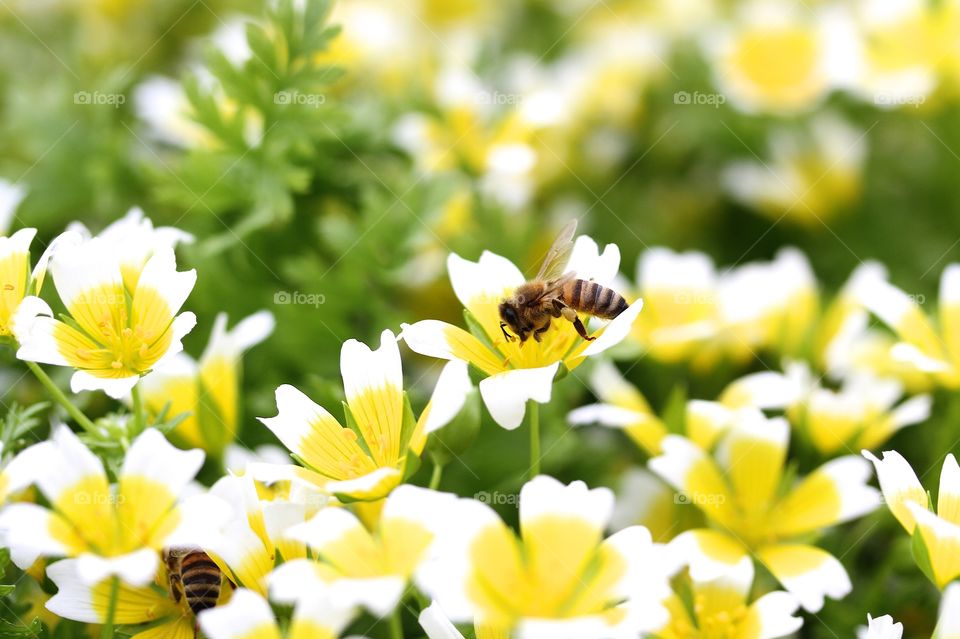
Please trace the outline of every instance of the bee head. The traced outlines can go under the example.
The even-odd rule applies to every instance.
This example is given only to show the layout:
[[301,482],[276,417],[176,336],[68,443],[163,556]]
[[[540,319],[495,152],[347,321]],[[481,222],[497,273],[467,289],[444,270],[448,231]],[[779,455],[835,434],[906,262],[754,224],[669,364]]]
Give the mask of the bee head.
[[509,327],[514,333],[518,334],[522,332],[519,326],[519,317],[514,307],[508,302],[505,301],[500,303],[498,309],[501,320],[500,327],[507,341],[512,341],[516,338],[507,332],[506,328]]

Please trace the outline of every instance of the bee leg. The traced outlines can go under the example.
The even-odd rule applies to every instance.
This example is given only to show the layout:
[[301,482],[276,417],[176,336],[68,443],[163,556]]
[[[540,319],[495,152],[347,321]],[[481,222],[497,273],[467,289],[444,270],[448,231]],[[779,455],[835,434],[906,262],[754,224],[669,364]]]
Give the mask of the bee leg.
[[535,330],[533,334],[536,341],[541,343],[542,339],[542,334],[546,332],[551,326],[551,322],[548,320],[543,326]]
[[584,325],[578,316],[573,320],[573,324],[578,333],[584,340],[588,341],[592,341],[597,339],[588,335]]

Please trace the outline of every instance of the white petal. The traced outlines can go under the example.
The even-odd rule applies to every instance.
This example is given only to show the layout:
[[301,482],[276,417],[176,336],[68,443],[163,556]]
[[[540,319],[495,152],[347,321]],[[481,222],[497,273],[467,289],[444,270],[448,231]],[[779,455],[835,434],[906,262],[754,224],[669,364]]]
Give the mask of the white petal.
[[56,289],[65,306],[69,309],[78,295],[94,287],[106,287],[110,289],[123,286],[119,262],[109,243],[95,238],[80,244],[64,243],[51,258],[50,268]]
[[275,319],[271,312],[263,310],[253,314],[238,322],[232,330],[226,331],[227,317],[223,312],[217,315],[209,342],[201,358],[203,360],[218,356],[233,358],[239,357],[243,352],[265,340],[273,331],[275,327]]
[[952,583],[945,588],[941,602],[940,612],[936,629],[934,633],[934,639],[957,639],[960,635],[960,584]]
[[448,519],[457,502],[457,497],[450,493],[445,493],[406,484],[400,486],[393,491],[387,499],[381,514],[381,521],[395,518],[417,523],[424,528],[436,535],[444,531],[448,523]]
[[833,485],[839,489],[840,505],[840,511],[837,517],[837,522],[847,521],[864,515],[871,512],[881,505],[882,501],[880,493],[867,484],[872,474],[870,466],[865,459],[855,456],[845,456],[830,461],[821,466],[817,472],[823,472],[832,479]]
[[611,530],[619,530],[646,520],[651,514],[653,508],[662,501],[672,503],[675,492],[653,474],[643,469],[637,468],[630,468],[621,477],[613,512],[611,516]]
[[171,341],[162,357],[154,364],[154,368],[164,369],[183,351],[182,339],[196,326],[196,317],[194,313],[190,312],[183,312],[176,316],[173,320],[169,330],[171,334]]
[[120,400],[129,395],[133,388],[140,379],[139,375],[133,374],[127,377],[117,378],[111,378],[97,377],[85,371],[76,370],[71,378],[71,392],[76,393],[87,391],[96,391],[101,390],[114,399]]
[[509,430],[519,427],[523,420],[527,401],[531,400],[541,403],[550,402],[553,380],[559,367],[559,361],[547,367],[512,370],[485,378],[479,385],[481,396],[493,419],[501,426]]
[[801,628],[803,624],[803,617],[793,616],[799,607],[799,601],[792,594],[777,591],[765,594],[750,606],[760,614],[760,633],[758,639],[774,639],[792,634]]
[[891,346],[890,353],[891,357],[899,362],[903,362],[912,366],[923,372],[932,373],[940,373],[949,371],[951,367],[948,362],[929,356],[914,345],[904,342],[900,342]]
[[902,623],[894,623],[893,618],[889,615],[885,615],[878,618],[873,618],[868,613],[868,626],[865,633],[858,633],[858,639],[901,639],[903,632],[903,628]]
[[340,363],[345,393],[348,403],[372,389],[381,389],[387,387],[402,389],[403,385],[400,355],[396,336],[389,330],[384,330],[381,334],[380,347],[374,351],[364,344],[354,339],[347,340],[341,348]]
[[384,617],[390,614],[398,605],[406,586],[405,579],[398,577],[342,578],[329,582],[322,581],[315,569],[315,562],[306,558],[286,562],[273,571],[269,577],[271,595],[274,600],[283,603],[304,602],[311,597],[321,594],[336,605],[347,608],[357,606],[362,607],[378,617]]
[[908,508],[909,502],[915,502],[926,509],[927,504],[927,494],[913,470],[907,461],[896,451],[884,451],[881,460],[868,451],[863,451],[864,457],[873,463],[883,495],[888,506],[908,532],[913,533],[915,522]]
[[301,450],[301,440],[313,431],[312,423],[324,419],[334,419],[330,413],[314,402],[302,392],[290,385],[284,384],[277,388],[275,393],[278,415],[271,418],[258,418],[263,424],[267,426],[288,449],[295,452]]
[[457,297],[463,306],[469,308],[473,300],[503,297],[504,290],[510,290],[522,284],[526,279],[522,273],[510,260],[485,250],[477,262],[470,262],[453,253],[448,257],[447,265],[451,283]]
[[308,521],[290,528],[286,533],[288,538],[303,542],[320,553],[329,545],[338,541],[351,532],[365,534],[365,530],[358,518],[344,508],[331,507],[322,509]]
[[948,304],[955,304],[960,303],[960,264],[956,263],[951,263],[945,269],[941,277],[939,296],[939,302],[941,305]]
[[52,311],[45,301],[33,296],[27,296],[21,301],[12,319],[12,330],[20,346],[17,352],[17,357],[21,360],[56,365],[70,365],[60,352],[54,334],[55,327],[57,322],[52,317]]
[[643,306],[643,301],[638,299],[619,315],[608,323],[602,333],[581,352],[584,357],[595,355],[604,351],[618,344],[628,336]]
[[565,272],[574,272],[579,279],[592,280],[604,286],[609,286],[618,273],[620,264],[620,252],[618,246],[614,244],[606,244],[602,255],[597,244],[592,238],[586,236],[579,236],[575,242]]
[[92,587],[80,580],[77,569],[78,559],[65,559],[57,562],[47,567],[46,574],[57,587],[57,593],[46,602],[47,609],[61,617],[85,623],[103,623],[102,615],[97,612],[93,602],[94,595]]
[[898,405],[891,413],[892,424],[897,427],[902,427],[926,421],[930,416],[932,405],[932,396],[925,394],[912,397]]
[[426,356],[450,360],[456,359],[451,345],[447,338],[446,329],[453,325],[437,320],[424,320],[411,324],[402,324],[401,338],[413,352]]
[[430,408],[424,427],[424,432],[428,434],[440,429],[454,419],[463,407],[469,394],[473,389],[473,385],[470,379],[467,362],[454,360],[447,363],[442,370],[436,384],[429,404]]
[[204,633],[211,639],[237,639],[252,633],[260,627],[266,625],[275,627],[276,623],[271,608],[263,598],[251,590],[240,588],[234,592],[231,599],[227,604],[208,609],[199,615],[199,623]]
[[144,266],[137,283],[137,290],[154,290],[165,300],[171,313],[176,315],[195,286],[197,274],[195,270],[178,272],[174,253],[172,248],[164,247],[156,250]]
[[4,490],[7,496],[17,493],[36,481],[43,469],[42,464],[50,459],[51,452],[49,448],[53,445],[49,442],[41,442],[19,452],[2,470],[2,475],[6,478],[7,484]]
[[576,409],[570,412],[567,417],[568,422],[573,425],[598,424],[615,428],[622,428],[644,422],[651,419],[650,415],[608,404],[591,404]]
[[42,471],[37,479],[38,486],[51,503],[56,503],[61,497],[64,490],[74,488],[84,479],[91,476],[105,477],[104,468],[99,458],[87,448],[75,434],[67,426],[60,425],[54,429],[51,439],[53,445],[43,450],[43,454],[50,456],[42,464]]
[[0,180],[0,234],[5,235],[8,231],[15,216],[16,210],[27,194],[26,188],[21,185],[10,182],[6,180]]
[[172,495],[177,496],[202,467],[205,456],[204,451],[197,449],[186,451],[175,448],[157,429],[149,428],[136,438],[126,455],[121,472],[121,485],[125,478],[136,477],[144,477],[166,486]]
[[112,576],[117,576],[124,582],[133,586],[145,586],[152,582],[155,578],[159,562],[157,551],[145,548],[127,554],[114,557],[103,557],[88,553],[81,554],[77,559],[76,569],[79,579],[84,583],[92,586]]
[[638,284],[642,292],[654,290],[673,290],[678,289],[712,291],[716,285],[716,273],[714,265],[710,257],[703,253],[697,252],[676,253],[668,248],[660,247],[651,247],[643,252],[638,263]]
[[426,634],[428,639],[464,639],[464,637],[449,620],[443,612],[435,600],[427,607],[422,610],[419,616],[419,622]]
[[566,485],[551,477],[544,475],[540,475],[527,482],[520,490],[520,523],[521,529],[533,523],[537,518],[553,516],[583,520],[599,530],[605,529],[612,514],[614,502],[613,492],[606,488],[589,489],[583,481],[575,481]]
[[26,569],[40,556],[66,556],[69,552],[67,546],[51,535],[51,521],[53,514],[44,508],[30,503],[15,503],[6,506],[0,514],[0,537],[5,545],[10,547],[14,561],[19,568]]
[[324,485],[324,490],[333,495],[345,495],[361,499],[374,499],[382,497],[394,486],[402,480],[402,474],[397,468],[383,467],[354,479],[330,481]]

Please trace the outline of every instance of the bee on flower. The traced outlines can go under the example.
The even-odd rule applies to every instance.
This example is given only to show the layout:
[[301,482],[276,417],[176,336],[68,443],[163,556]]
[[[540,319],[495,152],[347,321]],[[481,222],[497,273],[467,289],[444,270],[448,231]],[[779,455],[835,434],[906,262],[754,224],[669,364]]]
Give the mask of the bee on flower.
[[389,329],[381,333],[380,347],[375,351],[355,340],[349,340],[342,345],[340,361],[346,401],[344,407],[346,426],[341,425],[330,413],[292,386],[284,385],[276,390],[278,416],[260,419],[295,456],[302,466],[274,466],[260,465],[252,472],[265,481],[297,479],[326,494],[343,496],[349,500],[379,500],[394,489],[415,466],[430,433],[444,425],[459,412],[471,387],[466,366],[454,364],[446,366],[436,387],[444,393],[435,392],[419,419],[415,419],[404,391],[400,355],[396,337]]
[[[134,639],[149,639],[153,637],[165,637],[188,639],[194,637],[197,621],[184,598],[177,602],[170,592],[170,576],[162,564],[154,580],[142,585],[119,584],[113,612],[113,621],[126,626],[136,626]],[[89,584],[80,574],[80,559],[64,559],[50,566],[46,574],[57,587],[57,593],[46,602],[46,608],[60,617],[89,624],[104,625],[110,619],[111,585],[109,579]],[[228,587],[220,590],[219,606],[229,600],[231,591]]]
[[[563,292],[555,321],[535,322],[536,334],[514,307],[516,297],[542,279],[528,283],[520,270],[507,259],[485,251],[478,262],[470,262],[455,254],[450,255],[447,265],[454,291],[464,307],[470,331],[437,320],[425,320],[403,327],[402,337],[411,349],[423,355],[466,362],[487,376],[479,384],[480,394],[492,417],[502,428],[515,429],[522,423],[528,401],[549,402],[554,378],[561,369],[573,370],[587,358],[616,345],[627,336],[642,307],[642,301],[637,301],[627,307],[620,295],[607,288],[619,269],[619,250],[612,244],[606,246],[602,254],[593,239],[583,236],[561,252],[551,251],[544,265],[549,272],[563,273],[563,282],[586,284],[592,292],[607,290],[614,295],[601,298],[623,302],[611,321],[589,334],[583,324],[584,305],[567,303]],[[507,330],[520,331],[521,335],[510,335]],[[576,290],[579,301],[582,286]],[[572,237],[573,229],[564,229]]]
[[51,261],[51,273],[55,286],[69,316],[56,320],[49,305],[38,297],[27,297],[14,319],[14,332],[20,344],[17,355],[21,360],[75,368],[70,387],[73,391],[102,390],[117,400],[129,393],[142,376],[161,366],[182,350],[181,340],[196,324],[194,313],[180,311],[196,280],[196,271],[178,272],[173,250],[168,246],[141,244],[140,248],[150,252],[135,259],[116,250],[116,240],[109,236],[74,242],[60,242]]
[[825,596],[839,600],[851,591],[850,579],[839,560],[809,542],[810,535],[828,527],[869,513],[880,504],[876,490],[866,485],[871,469],[856,456],[841,457],[828,462],[795,484],[785,484],[785,462],[791,426],[781,417],[769,419],[755,409],[740,409],[711,454],[684,437],[669,435],[662,443],[662,454],[649,462],[649,467],[702,512],[711,527],[682,533],[670,543],[681,556],[688,557],[692,578],[707,581],[740,562],[744,556],[755,556],[806,609],[815,612],[823,606]]
[[233,329],[227,330],[227,315],[222,313],[217,315],[209,341],[198,362],[182,352],[171,357],[169,363],[145,377],[141,385],[143,401],[148,411],[157,416],[164,410],[171,416],[186,414],[170,435],[173,440],[186,446],[201,448],[215,457],[220,457],[228,445],[235,440],[239,423],[238,412],[242,353],[269,337],[274,327],[274,317],[267,311],[262,311],[241,320]]
[[181,493],[197,473],[205,458],[201,450],[183,451],[173,448],[157,430],[147,429],[134,440],[124,458],[116,485],[111,485],[101,461],[66,426],[58,426],[50,439],[28,450],[36,466],[35,483],[51,507],[28,503],[11,503],[0,514],[0,524],[16,564],[23,568],[29,567],[39,556],[76,558],[77,576],[89,586],[114,576],[133,586],[144,586],[153,580],[158,570],[158,554],[168,543],[189,532],[182,526],[177,502]]
[[668,576],[671,566],[645,529],[636,525],[603,539],[613,508],[613,494],[605,488],[590,489],[581,481],[565,485],[547,476],[538,476],[522,487],[519,502],[520,534],[514,534],[489,506],[474,500],[460,500],[438,544],[434,560],[427,565],[418,581],[453,623],[470,623],[510,636],[576,639],[634,637],[663,625],[668,615],[661,602],[669,595]]

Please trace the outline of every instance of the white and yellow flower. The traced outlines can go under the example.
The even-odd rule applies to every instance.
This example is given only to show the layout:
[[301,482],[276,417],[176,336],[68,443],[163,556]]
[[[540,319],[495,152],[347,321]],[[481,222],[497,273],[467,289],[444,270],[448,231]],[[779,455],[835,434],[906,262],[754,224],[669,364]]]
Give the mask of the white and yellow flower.
[[661,602],[670,594],[667,583],[669,567],[662,551],[653,544],[646,529],[634,525],[606,539],[602,538],[613,508],[613,494],[605,488],[591,489],[579,481],[567,486],[547,476],[537,476],[523,487],[520,494],[520,536],[511,531],[488,505],[472,500],[459,500],[437,550],[436,559],[425,568],[418,583],[439,605],[454,623],[472,623],[527,639],[552,639],[627,638],[660,627],[666,619],[666,611]]
[[[65,233],[53,240],[41,256],[31,272],[30,246],[36,234],[36,229],[24,228],[7,237],[0,237],[0,339],[8,339],[14,336],[15,318],[26,298],[40,294],[45,278],[48,263],[54,249],[62,244],[77,240],[73,233]],[[28,307],[33,303],[27,302]]]
[[810,535],[830,526],[864,515],[880,505],[876,490],[866,485],[871,470],[859,457],[849,456],[831,460],[793,486],[784,485],[786,453],[791,429],[784,418],[767,419],[758,409],[741,409],[720,439],[713,457],[688,439],[671,434],[662,443],[663,454],[649,461],[649,467],[703,512],[712,527],[684,532],[670,543],[681,556],[688,557],[692,578],[709,581],[753,554],[808,611],[820,610],[826,597],[841,598],[850,591],[850,581],[841,563],[829,553],[809,543]]
[[37,297],[27,298],[16,316],[14,330],[20,345],[17,356],[23,360],[76,368],[70,384],[73,391],[101,390],[118,399],[128,394],[140,378],[182,350],[181,340],[196,324],[194,313],[178,313],[196,283],[196,271],[178,272],[173,250],[167,247],[155,249],[139,270],[125,270],[126,258],[113,251],[113,241],[94,238],[86,242],[61,244],[51,261],[52,279],[70,316],[62,320],[55,319],[49,306]]
[[[195,635],[195,619],[184,598],[178,603],[170,596],[166,570],[161,563],[155,581],[135,587],[122,582],[118,588],[113,620],[122,625],[143,625],[143,629],[133,634],[133,639],[193,639]],[[90,584],[81,577],[79,559],[66,559],[55,563],[48,568],[46,574],[57,587],[57,593],[47,601],[46,608],[62,618],[90,624],[102,625],[108,620],[112,585],[109,579]],[[222,588],[221,601],[229,597],[230,588]]]
[[935,513],[922,485],[907,461],[897,451],[885,451],[880,460],[867,450],[862,454],[874,464],[886,505],[908,533],[914,537],[915,556],[923,572],[941,589],[960,576],[960,468],[953,454],[948,454],[943,462]]
[[327,502],[322,496],[312,495],[313,499],[305,498],[268,499],[261,495],[252,475],[248,473],[241,476],[228,475],[217,481],[208,493],[187,501],[185,506],[193,517],[190,528],[198,532],[194,543],[206,551],[233,583],[267,596],[267,577],[280,558],[287,561],[306,557],[305,545],[287,537],[288,529],[304,522]]
[[177,498],[199,470],[204,458],[202,450],[182,451],[171,446],[157,430],[147,429],[133,442],[124,459],[117,485],[111,486],[101,462],[67,427],[56,427],[51,441],[42,443],[33,453],[37,468],[35,482],[51,507],[28,503],[12,503],[0,515],[0,524],[17,565],[27,567],[40,556],[77,558],[77,572],[85,584],[95,584],[114,574],[130,585],[144,586],[156,575],[159,552],[170,540],[188,532],[182,527]]
[[322,509],[308,521],[292,527],[286,533],[287,538],[306,545],[314,559],[299,558],[288,561],[276,569],[269,579],[272,598],[282,602],[302,602],[305,596],[326,593],[331,600],[346,607],[360,606],[383,618],[396,608],[407,586],[430,557],[437,537],[444,529],[456,500],[455,495],[404,485],[394,490],[386,500],[379,518],[372,530],[365,527],[358,517],[345,508],[331,507]]
[[318,596],[308,598],[294,609],[290,625],[284,635],[267,601],[253,591],[241,588],[235,591],[229,603],[202,612],[199,617],[200,626],[206,636],[212,639],[280,639],[285,636],[289,639],[337,639],[356,614],[353,609],[340,606],[326,598]]
[[952,0],[930,4],[921,0],[904,0],[896,2],[886,2],[882,0],[868,0],[860,3],[855,17],[859,33],[856,39],[858,57],[855,90],[880,108],[917,107],[923,105],[944,82],[956,82],[960,53],[955,44],[960,34],[960,3]]
[[892,357],[949,389],[960,389],[960,264],[953,263],[947,266],[941,277],[939,296],[939,331],[931,322],[918,304],[919,298],[910,295],[884,280],[872,280],[858,290],[860,303],[878,317],[895,332],[899,340],[891,349]]
[[272,479],[277,479],[285,472],[315,486],[328,494],[345,496],[351,499],[376,500],[385,496],[402,481],[411,459],[421,454],[428,434],[454,417],[464,403],[470,388],[466,367],[462,365],[448,365],[443,374],[445,379],[455,378],[459,383],[439,385],[445,392],[435,392],[419,421],[415,421],[404,393],[400,355],[396,336],[386,329],[381,335],[381,347],[375,351],[355,340],[346,341],[341,350],[341,370],[346,398],[345,410],[347,425],[343,426],[328,412],[294,387],[287,385],[279,387],[276,392],[278,416],[260,419],[298,459],[305,467],[274,468],[277,472]]
[[723,171],[723,184],[733,198],[774,220],[788,219],[818,230],[825,228],[825,222],[833,219],[835,215],[855,204],[861,192],[866,149],[865,133],[835,116],[821,115],[812,121],[808,132],[802,135],[797,131],[785,129],[775,131],[769,139],[769,159],[762,161],[742,161],[733,163]]
[[[148,260],[158,252],[175,249],[179,244],[191,244],[195,239],[193,235],[175,227],[155,227],[151,219],[146,217],[142,209],[138,207],[132,207],[125,216],[104,228],[96,237],[105,244],[112,255],[116,255],[119,262],[124,286],[129,291],[135,290],[139,278]],[[69,230],[78,234],[82,240],[89,241],[92,237],[91,232],[78,221],[70,225]]]
[[740,9],[736,24],[714,34],[708,44],[709,53],[714,65],[714,76],[716,84],[733,105],[749,113],[759,112],[789,114],[811,110],[824,99],[833,86],[829,40],[820,21],[784,3],[767,3],[753,2]]
[[652,247],[643,252],[638,262],[637,273],[638,294],[643,298],[646,309],[634,327],[634,336],[654,358],[667,362],[685,361],[691,359],[706,341],[716,338],[722,327],[719,314],[718,277],[712,260],[705,254],[698,252],[676,253],[666,247]]
[[700,639],[706,637],[735,637],[739,639],[773,639],[794,633],[803,625],[803,619],[794,615],[799,607],[799,603],[794,596],[781,591],[769,592],[751,601],[751,589],[754,578],[754,566],[750,557],[744,557],[741,561],[724,574],[708,581],[690,580],[690,598],[686,601],[679,594],[672,594],[667,603],[671,619],[652,634],[662,639]]
[[[594,341],[582,341],[570,322],[561,319],[553,322],[540,341],[506,341],[500,327],[498,304],[526,279],[518,267],[504,257],[485,251],[477,262],[470,262],[453,253],[447,261],[453,290],[471,318],[473,333],[442,321],[426,320],[404,326],[401,336],[413,351],[427,356],[467,362],[488,376],[479,383],[480,394],[491,415],[498,424],[508,429],[515,429],[522,423],[528,401],[549,402],[554,378],[561,366],[571,370],[590,357],[616,345],[627,336],[641,309],[642,303],[639,299],[616,318],[593,332]],[[577,240],[566,269],[580,277],[608,286],[617,274],[620,258],[618,248],[612,244],[606,246],[602,254],[594,241],[582,235]]]
[[188,414],[171,433],[172,439],[187,446],[201,448],[218,458],[224,451],[225,447],[235,440],[239,423],[238,412],[242,353],[266,339],[274,328],[274,318],[268,311],[261,311],[242,320],[232,330],[227,330],[227,315],[222,313],[216,317],[210,339],[199,361],[195,360],[183,353],[178,354],[162,367],[144,378],[141,389],[143,399],[148,410],[155,415],[166,409],[167,417]]
[[820,452],[826,455],[863,449],[876,449],[902,428],[925,421],[930,415],[933,398],[929,395],[917,395],[900,402],[904,392],[902,384],[896,380],[875,378],[871,375],[856,375],[846,379],[839,391],[817,385],[802,401],[787,409],[790,419],[809,439]]

